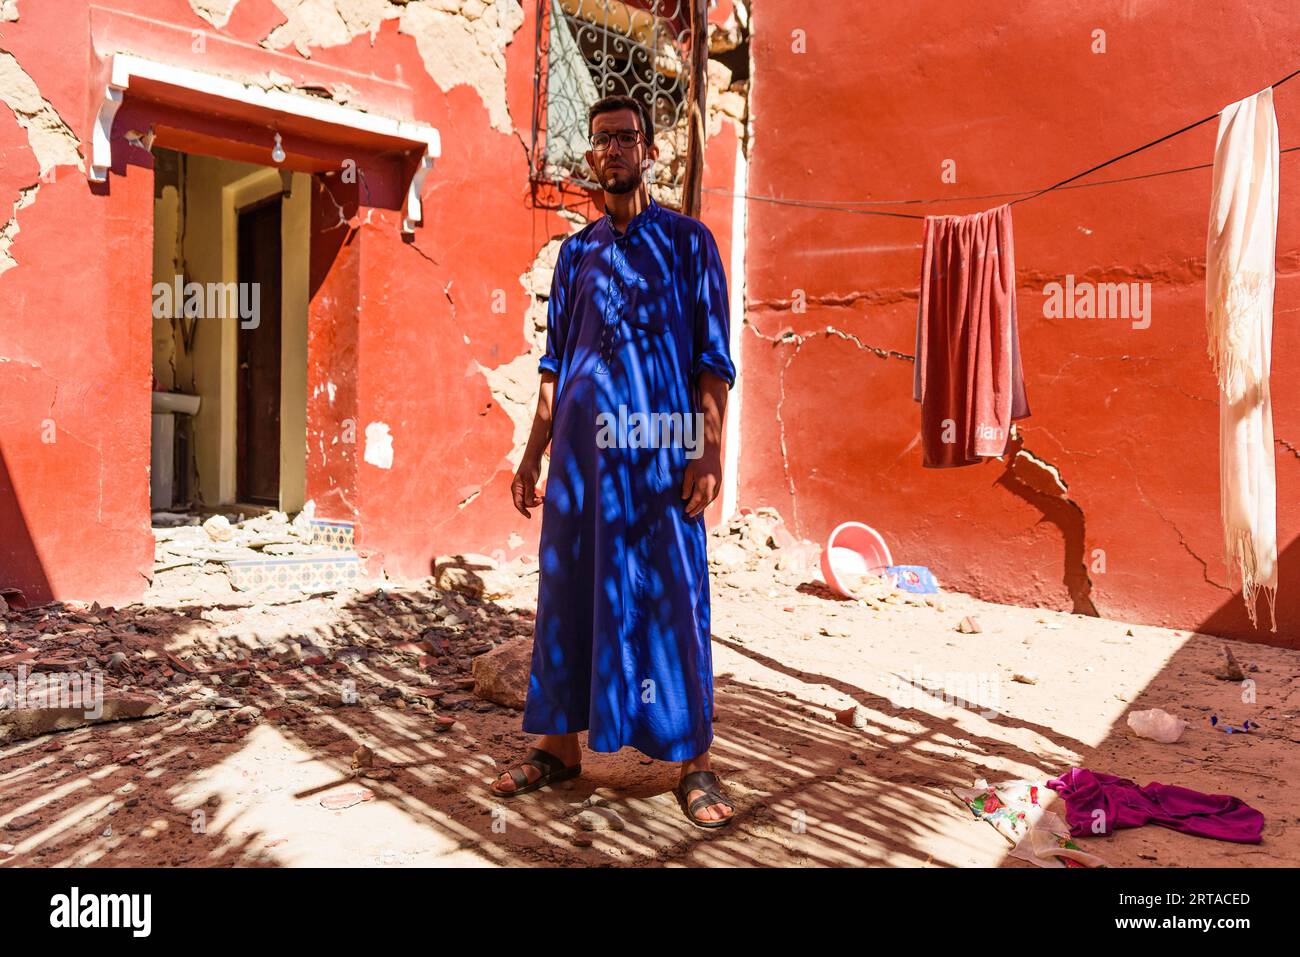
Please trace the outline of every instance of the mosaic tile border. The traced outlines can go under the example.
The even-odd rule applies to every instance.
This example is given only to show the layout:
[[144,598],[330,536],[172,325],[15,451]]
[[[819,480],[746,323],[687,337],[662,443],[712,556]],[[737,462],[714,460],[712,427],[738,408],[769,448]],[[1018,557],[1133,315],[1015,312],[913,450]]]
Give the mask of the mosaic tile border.
[[359,556],[233,560],[224,564],[232,587],[239,591],[252,592],[270,589],[294,589],[307,592],[321,591],[354,585],[364,576],[364,566]]
[[351,551],[355,542],[355,527],[354,523],[322,520],[312,520],[310,524],[311,534],[311,543],[336,551]]

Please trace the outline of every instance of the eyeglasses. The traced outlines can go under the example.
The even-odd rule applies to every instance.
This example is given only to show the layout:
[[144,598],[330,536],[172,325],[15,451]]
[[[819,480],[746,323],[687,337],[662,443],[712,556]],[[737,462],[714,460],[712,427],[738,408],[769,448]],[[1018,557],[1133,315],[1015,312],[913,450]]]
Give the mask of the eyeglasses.
[[621,130],[612,134],[604,131],[598,132],[591,136],[591,148],[597,152],[604,152],[609,148],[612,139],[616,139],[620,147],[624,149],[630,149],[635,146],[642,135],[640,131],[634,130]]

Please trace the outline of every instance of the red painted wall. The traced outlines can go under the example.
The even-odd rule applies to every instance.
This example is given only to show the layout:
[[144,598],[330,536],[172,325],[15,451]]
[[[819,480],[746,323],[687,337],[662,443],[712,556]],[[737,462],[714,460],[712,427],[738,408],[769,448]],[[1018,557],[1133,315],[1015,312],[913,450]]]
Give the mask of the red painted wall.
[[[102,98],[108,52],[127,51],[194,69],[245,77],[278,73],[298,84],[327,85],[343,77],[354,90],[351,104],[438,127],[444,152],[424,186],[424,224],[406,241],[387,179],[366,195],[320,179],[313,196],[311,292],[308,352],[308,490],[320,517],[359,522],[358,545],[393,575],[427,575],[434,556],[451,552],[535,552],[539,524],[517,516],[510,504],[512,425],[481,374],[527,351],[522,322],[530,300],[518,281],[548,240],[570,233],[568,222],[531,198],[526,149],[532,105],[534,3],[524,2],[525,18],[505,52],[508,103],[514,131],[494,129],[479,94],[467,84],[442,90],[427,73],[412,37],[399,35],[393,20],[343,46],[274,52],[259,44],[285,18],[269,0],[240,0],[228,25],[218,32],[183,0],[62,0],[58,3],[24,0],[18,22],[0,26],[0,49],[11,52],[78,138],[88,162],[93,120]],[[152,562],[148,499],[151,308],[152,181],[149,153],[122,144],[124,130],[163,114],[129,96],[116,124],[115,169],[107,188],[90,188],[83,172],[64,166],[21,213],[11,253],[19,265],[0,276],[0,587],[20,587],[29,602],[72,597],[119,603],[140,596]],[[40,173],[25,134],[9,111],[0,107],[0,211],[6,211]],[[709,143],[705,185],[732,186],[735,133],[726,125]],[[179,149],[202,144],[217,155],[248,158],[220,140],[229,127],[199,117],[184,120]],[[363,461],[366,426],[387,424],[395,452],[391,469]],[[730,198],[704,208],[725,263],[730,257]],[[286,138],[291,164],[312,160]],[[490,309],[496,289],[506,292],[506,313]],[[41,442],[47,419],[54,422],[55,443]],[[192,50],[195,30],[206,39],[202,54]]]
[[[1290,644],[1300,632],[1299,379],[1300,337],[1293,316],[1300,308],[1300,222],[1289,199],[1300,186],[1300,160],[1282,158],[1273,383],[1281,570],[1277,634],[1251,629],[1221,557],[1218,474],[1218,397],[1205,351],[1203,278],[1210,178],[1208,169],[1044,196],[1014,208],[1020,334],[1032,417],[1020,423],[1025,449],[1058,469],[1069,490],[1063,498],[1031,464],[997,461],[958,470],[923,470],[918,442],[919,410],[910,397],[922,230],[916,221],[752,202],[749,211],[741,502],[777,505],[801,534],[820,539],[840,520],[859,519],[881,530],[899,562],[931,565],[944,583],[993,600],[1083,610],[1090,601],[1102,615]],[[750,194],[821,202],[976,196],[1040,188],[1163,135],[1266,86],[1297,67],[1295,4],[1286,1],[1143,3],[1126,0],[1000,0],[974,5],[945,0],[814,5],[774,1],[758,4],[754,20]],[[1044,319],[1043,286],[1068,274],[1095,282],[1153,282],[1153,322],[1145,331],[1119,320]],[[1213,122],[1091,177],[1127,177],[1213,162]],[[1299,79],[1277,90],[1281,147],[1300,145]],[[881,210],[944,214],[973,213],[1005,200],[990,199]],[[941,182],[941,163],[956,160],[957,183]],[[1097,548],[1105,553],[1105,571],[1084,572]],[[1105,31],[1106,53],[1091,52],[1097,29]],[[807,311],[792,310],[798,289],[807,294]],[[805,32],[806,53],[793,52],[797,31]]]

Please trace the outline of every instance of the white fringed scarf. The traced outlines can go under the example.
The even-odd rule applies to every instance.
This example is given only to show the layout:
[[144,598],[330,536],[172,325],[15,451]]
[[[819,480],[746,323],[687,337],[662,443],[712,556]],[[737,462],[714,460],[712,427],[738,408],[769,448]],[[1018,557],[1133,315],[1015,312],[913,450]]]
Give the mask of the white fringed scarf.
[[1215,153],[1207,248],[1206,295],[1209,354],[1220,389],[1221,512],[1225,539],[1225,563],[1239,578],[1251,623],[1257,627],[1256,603],[1259,589],[1265,590],[1276,632],[1277,559],[1274,445],[1269,388],[1279,179],[1279,140],[1271,88],[1227,106],[1220,115]]

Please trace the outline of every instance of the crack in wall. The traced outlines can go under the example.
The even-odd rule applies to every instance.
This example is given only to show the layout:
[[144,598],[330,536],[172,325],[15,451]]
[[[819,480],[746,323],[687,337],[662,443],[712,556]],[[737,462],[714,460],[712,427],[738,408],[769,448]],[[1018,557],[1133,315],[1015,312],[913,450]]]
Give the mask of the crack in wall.
[[837,294],[759,300],[753,299],[747,301],[747,307],[755,309],[767,309],[771,311],[791,311],[795,304],[837,307],[846,307],[862,302],[871,305],[885,306],[908,302],[916,302],[919,298],[919,289],[899,289],[895,290],[884,290],[854,291]]
[[1139,482],[1135,479],[1134,486],[1144,503],[1167,525],[1174,531],[1182,548],[1201,566],[1203,579],[1208,584],[1215,588],[1232,594],[1234,589],[1214,581],[1209,577],[1208,562],[1196,553],[1188,543],[1186,537],[1177,524],[1166,516],[1149,498]]
[[803,534],[799,517],[798,498],[790,465],[783,408],[786,397],[785,381],[788,370],[807,341],[821,336],[834,337],[851,342],[859,349],[885,359],[893,358],[908,361],[915,361],[913,356],[864,343],[855,335],[829,325],[817,332],[801,335],[789,329],[775,336],[766,335],[759,331],[753,322],[746,318],[745,327],[758,338],[775,346],[793,343],[794,347],[782,367],[778,379],[779,397],[776,409],[783,471],[791,501],[791,514],[793,529],[796,534]]
[[1058,467],[1025,449],[1023,437],[1013,426],[1013,436],[1008,448],[1008,466],[997,483],[1041,511],[1044,519],[1059,528],[1064,540],[1063,559],[1063,580],[1072,601],[1072,613],[1101,618],[1091,596],[1093,586],[1084,554],[1086,535],[1086,517],[1082,507],[1069,496],[1068,487]]

